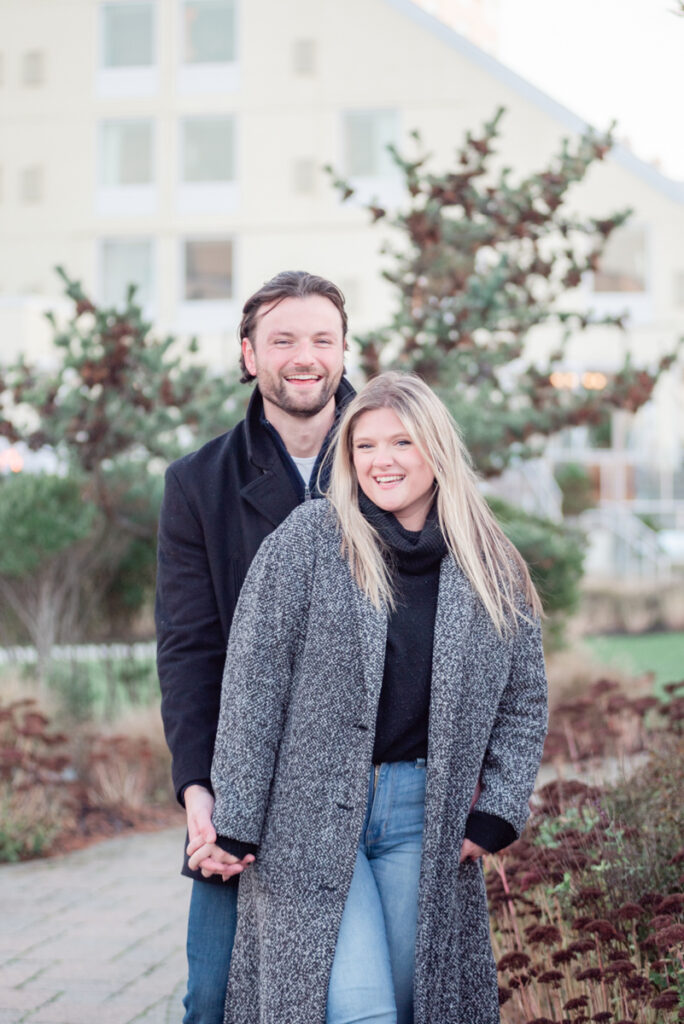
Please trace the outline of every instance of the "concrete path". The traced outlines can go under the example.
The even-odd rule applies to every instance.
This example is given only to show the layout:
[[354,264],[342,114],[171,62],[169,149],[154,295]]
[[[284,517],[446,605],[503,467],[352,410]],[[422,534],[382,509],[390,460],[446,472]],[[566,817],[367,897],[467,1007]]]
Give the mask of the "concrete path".
[[99,843],[85,850],[51,859],[0,867],[0,1024],[180,1024],[183,1013],[181,1001],[186,986],[185,930],[191,883],[178,874],[184,834],[178,827],[156,833],[140,834]]

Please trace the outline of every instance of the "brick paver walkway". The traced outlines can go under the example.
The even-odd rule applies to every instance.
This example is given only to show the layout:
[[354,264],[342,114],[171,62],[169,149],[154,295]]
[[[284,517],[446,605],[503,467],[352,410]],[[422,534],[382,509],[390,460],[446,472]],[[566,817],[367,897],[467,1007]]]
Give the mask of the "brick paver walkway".
[[0,867],[0,1024],[180,1024],[186,973],[184,946],[190,883],[178,874],[184,832],[177,828],[106,841],[81,851],[56,858]]

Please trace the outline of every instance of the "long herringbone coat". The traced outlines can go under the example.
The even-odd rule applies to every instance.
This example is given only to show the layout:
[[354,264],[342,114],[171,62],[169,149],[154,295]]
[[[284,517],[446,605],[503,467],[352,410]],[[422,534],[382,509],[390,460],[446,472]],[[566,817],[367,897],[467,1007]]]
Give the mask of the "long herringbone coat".
[[[237,934],[230,971],[226,1024],[324,1024],[328,980],[365,812],[375,724],[385,653],[387,619],[360,593],[341,554],[334,516],[326,501],[302,505],[263,543],[243,585],[231,632],[212,773],[216,802],[214,821],[218,834],[259,845],[255,863],[241,875]],[[525,823],[546,727],[546,687],[539,626],[523,623],[510,640],[500,638],[461,570],[449,555],[442,562],[435,629],[429,731],[426,801],[415,974],[415,1024],[495,1024],[499,1019],[495,965],[491,954],[485,889],[480,862],[458,863],[471,797],[479,778],[483,787],[476,808],[507,820],[519,832]]]

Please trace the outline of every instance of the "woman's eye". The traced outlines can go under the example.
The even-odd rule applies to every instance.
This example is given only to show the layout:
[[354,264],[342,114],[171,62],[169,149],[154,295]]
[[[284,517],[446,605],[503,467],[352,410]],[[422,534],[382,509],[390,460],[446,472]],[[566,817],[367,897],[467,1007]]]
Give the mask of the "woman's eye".
[[410,440],[406,439],[401,439],[396,442],[398,446],[404,447],[405,446],[410,446],[412,442]]

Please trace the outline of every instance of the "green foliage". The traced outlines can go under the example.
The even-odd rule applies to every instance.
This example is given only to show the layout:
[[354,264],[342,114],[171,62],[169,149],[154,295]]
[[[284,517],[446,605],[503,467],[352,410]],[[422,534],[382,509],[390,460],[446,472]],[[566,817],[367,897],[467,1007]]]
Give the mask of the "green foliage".
[[682,738],[664,735],[654,747],[648,764],[632,777],[607,790],[601,802],[602,812],[611,824],[607,837],[610,848],[606,857],[605,881],[610,892],[624,901],[638,899],[653,889],[664,892],[678,890],[682,867],[676,856],[681,852],[684,829],[684,804],[682,800],[684,745]]
[[[544,438],[572,425],[602,425],[610,408],[636,410],[647,401],[660,374],[671,365],[677,353],[666,354],[651,371],[634,368],[628,358],[601,392],[580,387],[574,390],[554,388],[550,379],[554,369],[562,366],[567,342],[579,333],[599,324],[620,330],[622,318],[563,310],[563,296],[581,283],[584,274],[598,269],[608,238],[630,217],[627,209],[599,218],[581,218],[567,211],[571,191],[612,146],[612,135],[588,133],[574,142],[564,141],[560,153],[544,169],[515,181],[511,168],[494,169],[493,160],[502,112],[501,108],[476,136],[468,133],[452,165],[438,174],[431,171],[419,135],[412,133],[419,153],[412,159],[389,147],[408,197],[401,210],[393,213],[372,202],[367,207],[374,222],[389,226],[391,242],[382,250],[390,257],[384,275],[393,287],[394,310],[389,322],[358,338],[363,371],[371,376],[387,365],[416,372],[440,393],[462,428],[479,473],[487,477],[498,474],[516,458],[537,456]],[[525,356],[525,341],[531,328],[553,324],[559,342],[543,363]],[[343,201],[353,195],[353,188],[328,169]]]
[[[50,644],[59,637],[73,640],[95,616],[109,624],[99,634],[125,633],[132,616],[149,598],[154,582],[156,526],[162,488],[162,470],[168,461],[230,427],[242,414],[243,399],[237,397],[237,378],[214,377],[195,360],[196,343],[182,345],[172,337],[157,338],[143,317],[131,285],[122,308],[96,308],[79,284],[58,268],[74,310],[64,324],[49,314],[59,361],[55,369],[40,369],[21,360],[0,373],[0,436],[38,450],[46,448],[55,454],[63,478],[21,476],[0,488],[0,523],[4,533],[21,543],[6,545],[0,565],[0,586],[14,615],[40,650],[41,674],[49,655]],[[53,573],[46,591],[44,569],[52,553],[78,549],[80,564],[66,563],[68,571],[59,578]]]
[[154,661],[129,659],[80,662],[53,662],[50,670],[49,683],[51,691],[57,696],[66,715],[74,721],[108,721],[135,708],[148,707],[158,701],[159,691]]
[[[530,824],[522,838],[495,859],[487,875],[504,1024],[564,1019],[568,1010],[573,1020],[638,1021],[642,1024],[662,1024],[681,1005],[684,992],[680,955],[684,938],[684,898],[681,888],[683,814],[681,796],[684,764],[681,725],[684,714],[683,682],[666,686],[667,699],[662,703],[650,697],[631,698],[614,681],[599,678],[571,703],[552,707],[550,736],[569,731],[568,714],[591,730],[595,739],[587,753],[594,760],[614,752],[615,737],[622,736],[620,761],[632,770],[615,785],[587,785],[569,770],[536,791]],[[629,760],[635,718],[642,722],[651,757],[637,769]]]
[[592,481],[586,469],[581,465],[574,463],[564,463],[556,466],[554,476],[562,492],[562,511],[564,516],[578,516],[582,512],[596,505]]
[[524,557],[548,615],[547,636],[553,645],[561,644],[563,635],[562,624],[564,616],[575,609],[579,603],[584,551],[582,535],[564,524],[531,515],[493,496],[488,496],[487,501],[506,535]]
[[72,468],[88,475],[98,486],[95,499],[104,506],[109,495],[101,475],[118,465],[130,463],[145,467],[156,457],[167,461],[179,455],[192,443],[200,442],[226,429],[239,415],[235,380],[210,376],[205,368],[189,359],[196,351],[195,341],[184,347],[171,336],[161,339],[154,336],[135,300],[135,286],[130,286],[124,308],[97,308],[62,268],[57,268],[74,309],[66,324],[59,324],[53,314],[48,314],[61,362],[54,371],[42,371],[21,361],[6,369],[0,388],[0,434],[14,442],[22,440],[34,451],[48,445]]
[[11,577],[22,576],[36,571],[48,560],[82,541],[90,535],[99,513],[94,503],[84,499],[77,479],[50,475],[13,474],[0,480],[0,535],[3,539],[0,555],[0,575]]
[[11,802],[5,800],[0,803],[0,863],[12,863],[41,856],[47,853],[58,831],[56,823],[48,826],[43,822],[34,820],[26,813],[16,812]]
[[646,673],[654,673],[656,693],[661,694],[665,685],[672,680],[683,675],[684,631],[670,631],[668,632],[651,632],[639,634],[619,634],[584,637],[583,642],[591,653],[594,659],[636,676]]

